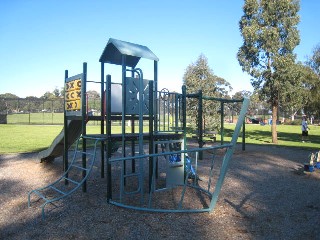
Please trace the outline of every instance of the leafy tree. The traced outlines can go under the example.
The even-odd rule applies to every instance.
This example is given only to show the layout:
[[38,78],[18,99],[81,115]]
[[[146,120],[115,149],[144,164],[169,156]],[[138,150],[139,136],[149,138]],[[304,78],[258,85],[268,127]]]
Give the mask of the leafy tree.
[[[288,67],[289,72],[287,84],[295,85],[294,91],[289,91],[285,93],[287,94],[282,94],[279,99],[279,104],[282,110],[291,114],[291,120],[294,120],[296,114],[304,109],[309,105],[312,100],[313,90],[315,86],[315,82],[314,80],[315,76],[311,68],[299,62],[299,63],[295,64],[289,68]],[[286,88],[286,85],[282,86]]]
[[310,66],[313,71],[319,76],[320,76],[320,44],[318,44],[313,50],[312,55],[307,61],[307,65]]
[[[239,91],[235,93],[232,97],[233,99],[237,99],[240,100],[244,98],[249,98],[249,100],[252,94],[250,91],[244,90],[243,91]],[[232,104],[232,107],[234,111],[238,114],[240,113],[241,107],[242,104],[237,102],[236,102]],[[249,107],[247,112],[250,112],[250,107]],[[251,104],[251,101],[250,102]]]
[[50,99],[55,98],[55,94],[52,92],[48,91],[44,93],[40,98],[46,100]]
[[58,88],[57,87],[53,90],[52,94],[53,92],[53,95],[57,98],[61,96],[61,94]]
[[304,109],[307,114],[310,115],[314,115],[318,117],[320,117],[320,94],[319,96],[320,88],[320,44],[319,44],[313,49],[312,56],[308,58],[307,63],[308,69],[306,66],[306,75],[305,79],[307,80],[306,87],[307,92],[309,97]]
[[277,133],[276,129],[277,115],[280,98],[285,95],[287,96],[295,91],[295,83],[291,77],[290,70],[295,67],[295,57],[293,50],[300,43],[299,32],[296,26],[299,22],[298,12],[300,8],[299,0],[246,0],[243,9],[244,13],[239,23],[240,29],[243,39],[243,44],[240,48],[237,55],[238,60],[243,70],[247,72],[252,76],[251,83],[255,90],[259,90],[260,97],[266,99],[271,106],[273,123],[272,126],[272,142],[277,144]]
[[26,102],[25,100],[26,105],[25,105],[23,110],[25,111],[32,112],[39,112],[41,110],[42,106],[42,101],[38,98],[33,96],[29,96],[27,97],[26,98]]
[[0,94],[0,98],[9,99],[18,99],[19,97],[17,95],[9,93],[3,93],[5,94]]
[[5,94],[0,94],[0,99],[4,99],[1,102],[1,108],[3,112],[6,108],[7,113],[15,112],[16,111],[20,111],[19,102],[19,97],[17,95],[9,93],[3,93]]
[[[215,75],[214,74],[208,63],[208,59],[202,54],[201,54],[195,63],[191,63],[187,68],[184,75],[183,79],[185,84],[187,88],[187,93],[196,93],[201,89],[203,96],[213,97],[220,98],[228,96],[228,92],[232,90],[230,84],[224,79]],[[221,103],[209,100],[203,100],[203,118],[204,128],[211,129],[211,130],[216,129],[220,126],[220,114],[217,113],[220,109],[220,104]],[[198,99],[187,99],[187,112],[189,117],[190,117],[192,128],[196,129],[197,125],[198,105]]]
[[100,95],[97,91],[93,90],[89,90],[88,92],[87,90],[87,96],[86,96],[88,99],[88,106],[89,110],[93,109],[98,110],[96,109],[100,109],[101,99],[100,100]]

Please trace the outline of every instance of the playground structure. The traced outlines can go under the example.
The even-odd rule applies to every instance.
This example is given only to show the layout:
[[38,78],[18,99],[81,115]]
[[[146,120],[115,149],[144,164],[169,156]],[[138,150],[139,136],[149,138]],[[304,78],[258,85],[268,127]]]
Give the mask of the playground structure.
[[320,151],[314,153],[311,153],[309,156],[309,161],[308,163],[304,163],[304,171],[309,172],[314,172],[316,170],[320,169]]
[[[201,92],[194,94],[187,94],[186,87],[182,85],[182,93],[173,93],[166,90],[158,91],[158,58],[149,48],[139,45],[110,38],[99,60],[101,64],[101,82],[87,81],[87,64],[83,63],[83,73],[70,77],[66,69],[65,74],[65,101],[64,130],[47,151],[42,153],[43,159],[52,159],[58,156],[63,145],[63,154],[64,174],[56,181],[42,188],[32,190],[28,195],[28,206],[31,204],[32,196],[36,195],[45,202],[41,205],[43,219],[47,205],[66,197],[82,186],[82,191],[87,192],[87,179],[98,156],[100,157],[101,177],[106,177],[107,185],[107,201],[117,206],[139,210],[162,212],[203,212],[213,210],[218,199],[231,157],[234,151],[240,130],[243,124],[249,101],[248,99],[239,100],[210,98],[202,96]],[[202,137],[204,132],[200,123],[198,133],[199,147],[187,149],[186,128],[186,106],[187,98],[199,98],[199,114],[201,114],[202,100],[217,101],[221,103],[221,117],[223,125],[223,107],[225,102],[242,102],[242,108],[230,143],[223,143],[223,126],[221,134],[221,143],[210,147],[203,147]],[[101,116],[89,116],[87,111],[86,90],[88,82],[98,83],[101,87]],[[142,70],[136,67],[141,57],[153,61],[153,79],[149,80],[144,79]],[[105,63],[120,65],[122,70],[121,83],[115,83],[111,81],[111,75],[105,75]],[[96,120],[100,122],[100,134],[87,134],[86,123],[91,120]],[[115,132],[112,127],[112,121],[121,121],[121,133]],[[69,146],[77,139],[72,160],[69,164]],[[203,152],[210,155],[209,160],[203,160]],[[115,143],[119,144],[116,149]],[[205,166],[201,168],[203,162]]]

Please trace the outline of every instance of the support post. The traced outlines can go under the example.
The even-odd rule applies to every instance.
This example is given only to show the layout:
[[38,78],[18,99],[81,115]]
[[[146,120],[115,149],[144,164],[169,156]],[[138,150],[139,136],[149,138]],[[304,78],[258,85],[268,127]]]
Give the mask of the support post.
[[[83,64],[83,77],[81,85],[81,95],[82,109],[81,107],[82,115],[82,134],[85,135],[86,135],[86,120],[87,116],[86,111],[87,107],[86,94],[87,72],[87,64],[85,61]],[[82,157],[82,167],[85,168],[86,168],[86,154],[85,154],[87,150],[86,149],[86,140],[87,139],[83,138],[82,147],[83,152]],[[83,193],[84,191],[85,193],[87,189],[87,185],[85,180],[82,186]],[[83,178],[85,178],[87,170],[83,170],[82,175]]]
[[242,132],[242,150],[245,151],[245,120],[243,121]]
[[[154,98],[153,91],[153,81],[149,81],[149,134],[150,138],[149,143],[149,154],[153,154],[154,152],[154,147],[153,149],[154,143],[154,131],[153,127],[154,115],[154,111],[153,107],[154,105],[154,101],[153,96]],[[153,166],[153,157],[150,157],[149,160],[149,192],[150,192],[152,188],[151,186],[152,182]]]
[[[202,90],[199,90],[198,95],[198,135],[199,133],[198,138],[199,148],[202,148],[204,144],[203,139],[203,100],[202,96],[203,96]],[[203,158],[203,153],[201,150],[199,153],[199,160],[202,160]]]
[[[64,147],[63,164],[64,172],[66,172],[68,168],[68,128],[68,121],[66,113],[66,99],[64,96]],[[66,80],[68,77],[68,70],[65,70],[65,75],[64,86],[66,82]],[[68,183],[68,182],[66,179],[65,182],[66,186]],[[68,177],[68,176],[69,175],[65,176]]]
[[224,102],[222,101],[220,102],[221,108],[220,106],[221,116],[221,145],[225,144],[224,143]]
[[[101,134],[104,134],[104,127],[105,109],[106,104],[105,99],[106,101],[105,92],[105,88],[104,83],[105,85],[104,76],[104,64],[105,63],[101,62],[101,92],[100,90],[101,94],[100,110],[101,114],[100,125],[100,130]],[[105,167],[104,163],[105,159],[104,152],[105,145],[104,141],[101,141],[101,147],[100,151],[101,157],[101,178],[104,178],[105,172],[104,174]]]
[[106,128],[107,140],[106,144],[107,152],[106,161],[107,169],[107,202],[109,202],[112,197],[112,181],[111,164],[109,160],[111,156],[112,147],[111,144],[111,75],[107,75],[106,80]]

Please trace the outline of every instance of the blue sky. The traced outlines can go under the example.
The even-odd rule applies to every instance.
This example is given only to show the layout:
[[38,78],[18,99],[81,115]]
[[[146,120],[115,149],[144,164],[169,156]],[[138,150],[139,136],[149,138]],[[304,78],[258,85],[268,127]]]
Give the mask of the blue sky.
[[[180,91],[185,70],[190,63],[195,62],[202,52],[208,59],[209,64],[214,73],[230,82],[235,91],[246,90],[252,90],[250,83],[250,77],[242,71],[235,56],[243,41],[239,32],[238,23],[242,13],[243,0],[203,0],[193,1],[189,0],[179,1],[170,0],[152,1],[102,0],[98,1],[70,0],[1,0],[0,7],[0,93],[13,93],[20,97],[33,96],[39,97],[47,91],[53,91],[55,87],[63,87],[65,69],[69,69],[69,76],[75,75],[81,72],[83,62],[88,62],[88,80],[100,80],[100,67],[99,58],[110,37],[147,46],[159,57],[159,89],[166,88],[172,91]],[[299,26],[301,42],[295,51],[300,61],[305,61],[307,55],[311,54],[312,50],[320,41],[320,33],[318,25],[320,21],[320,0],[302,0],[300,13],[301,21]],[[141,67],[144,72],[145,78],[152,78],[153,62],[145,60],[141,62]],[[106,65],[105,74],[111,73],[115,82],[120,81],[120,68],[110,65]],[[100,89],[93,85],[88,89]]]

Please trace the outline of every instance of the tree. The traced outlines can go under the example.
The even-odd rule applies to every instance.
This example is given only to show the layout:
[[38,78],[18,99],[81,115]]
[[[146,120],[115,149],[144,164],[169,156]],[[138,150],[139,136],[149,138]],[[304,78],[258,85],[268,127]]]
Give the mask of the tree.
[[243,38],[243,43],[238,52],[237,57],[242,70],[247,72],[252,76],[251,83],[255,90],[259,90],[260,96],[265,99],[271,105],[273,122],[272,127],[272,142],[277,144],[277,135],[276,126],[279,101],[282,96],[295,92],[295,83],[290,75],[290,71],[295,65],[295,57],[293,50],[300,43],[299,33],[297,26],[299,19],[298,12],[300,8],[299,0],[246,0],[243,9],[244,13],[239,23],[241,34]]
[[57,87],[53,90],[52,94],[53,92],[53,95],[57,98],[61,96],[61,94],[58,88]]
[[313,71],[320,77],[320,44],[318,44],[313,50],[312,55],[307,61],[307,65],[310,66]]
[[[213,74],[213,71],[209,68],[208,60],[202,53],[195,63],[191,63],[187,68],[184,75],[183,79],[185,84],[187,88],[187,93],[196,93],[200,90],[202,90],[203,96],[214,97],[219,98],[226,97],[232,89],[229,83],[224,79]],[[213,129],[217,129],[220,125],[220,115],[217,113],[220,109],[220,103],[212,101],[203,101],[203,118],[204,128]],[[192,126],[195,129],[197,125],[198,105],[198,101],[195,99],[187,99],[187,113],[191,120]]]
[[90,110],[95,110],[100,109],[100,103],[101,105],[100,101],[101,103],[100,95],[97,91],[93,90],[89,90],[89,92],[88,90],[86,96],[88,100],[88,106]]
[[306,70],[306,78],[308,81],[306,86],[308,91],[309,97],[304,110],[309,114],[315,115],[320,118],[320,94],[319,96],[320,88],[320,44],[319,44],[313,49],[312,56],[307,58],[308,59],[306,63],[308,67]]
[[7,109],[5,110],[9,113],[14,112],[19,112],[20,110],[19,97],[17,95],[9,93],[4,93],[6,94],[0,94],[0,99],[3,99],[1,105],[2,103],[2,110]]
[[293,121],[296,115],[299,111],[303,111],[309,104],[312,99],[313,91],[315,82],[314,81],[314,74],[311,69],[311,68],[307,66],[300,62],[289,68],[290,75],[289,73],[290,80],[288,84],[295,85],[294,91],[288,92],[280,96],[279,102],[281,107],[283,111],[291,113],[291,120]]

